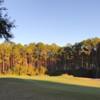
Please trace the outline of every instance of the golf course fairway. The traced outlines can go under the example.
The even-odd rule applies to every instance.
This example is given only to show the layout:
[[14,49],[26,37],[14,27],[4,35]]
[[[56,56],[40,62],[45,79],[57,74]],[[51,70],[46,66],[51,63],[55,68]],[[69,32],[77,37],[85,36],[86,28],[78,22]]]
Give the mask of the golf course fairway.
[[68,84],[56,83],[47,81],[39,80],[24,79],[14,78],[0,78],[0,100],[100,100],[100,88],[94,87],[90,87],[74,85]]

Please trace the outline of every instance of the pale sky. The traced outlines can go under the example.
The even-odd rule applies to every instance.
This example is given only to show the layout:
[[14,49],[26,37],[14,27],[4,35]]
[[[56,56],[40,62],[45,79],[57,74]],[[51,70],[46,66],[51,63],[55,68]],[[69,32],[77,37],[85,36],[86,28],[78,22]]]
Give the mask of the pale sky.
[[16,23],[16,29],[13,30],[14,36],[15,38],[11,40],[18,43],[27,44],[33,42],[42,42],[52,44],[50,43],[55,43],[59,45],[65,45],[68,43],[73,43],[81,41],[85,39],[96,37],[100,37],[100,0],[5,0],[4,6],[8,8],[8,13],[11,18],[16,20],[15,25]]

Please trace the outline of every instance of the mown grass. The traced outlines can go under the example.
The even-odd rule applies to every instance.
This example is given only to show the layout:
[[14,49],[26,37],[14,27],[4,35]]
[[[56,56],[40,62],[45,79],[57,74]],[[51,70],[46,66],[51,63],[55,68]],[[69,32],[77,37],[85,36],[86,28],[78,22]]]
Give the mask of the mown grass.
[[57,83],[51,82],[40,80],[23,79],[13,78],[0,78],[0,100],[100,100],[100,88],[89,87],[73,85]]
[[80,77],[75,77],[70,75],[64,74],[65,75],[57,76],[50,76],[46,75],[32,76],[24,76],[20,75],[22,76],[14,75],[0,75],[1,78],[12,78],[27,79],[38,80],[52,82],[67,84],[77,85],[91,87],[96,87],[100,88],[100,79],[85,78],[80,78],[82,77],[78,78]]

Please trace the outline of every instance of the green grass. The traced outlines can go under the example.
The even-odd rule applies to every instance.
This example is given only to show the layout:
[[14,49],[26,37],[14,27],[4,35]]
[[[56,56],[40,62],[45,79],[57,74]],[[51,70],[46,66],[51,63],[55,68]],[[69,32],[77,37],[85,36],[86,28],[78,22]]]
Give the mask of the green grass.
[[63,84],[45,81],[30,80],[14,78],[0,78],[0,100],[100,100],[100,88],[86,87],[79,86],[73,85]]

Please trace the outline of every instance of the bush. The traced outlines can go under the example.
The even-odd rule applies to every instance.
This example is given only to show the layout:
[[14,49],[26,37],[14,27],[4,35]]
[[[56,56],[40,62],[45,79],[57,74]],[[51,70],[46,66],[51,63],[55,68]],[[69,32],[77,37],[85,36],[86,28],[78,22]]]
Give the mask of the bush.
[[28,66],[27,69],[27,73],[26,74],[30,76],[36,75],[35,67],[31,66]]
[[31,76],[36,75],[44,75],[46,73],[47,69],[45,67],[41,66],[37,68],[38,67],[28,66],[22,66],[18,65],[14,67],[12,67],[12,68],[8,70],[7,74],[11,74],[22,75],[27,75]]
[[12,72],[13,74],[22,75],[31,75],[29,76],[35,75],[35,72],[34,67],[30,66],[18,66],[20,65],[13,67]]
[[47,69],[45,68],[47,67],[40,66],[38,70],[39,70],[39,74],[42,75],[46,74]]

